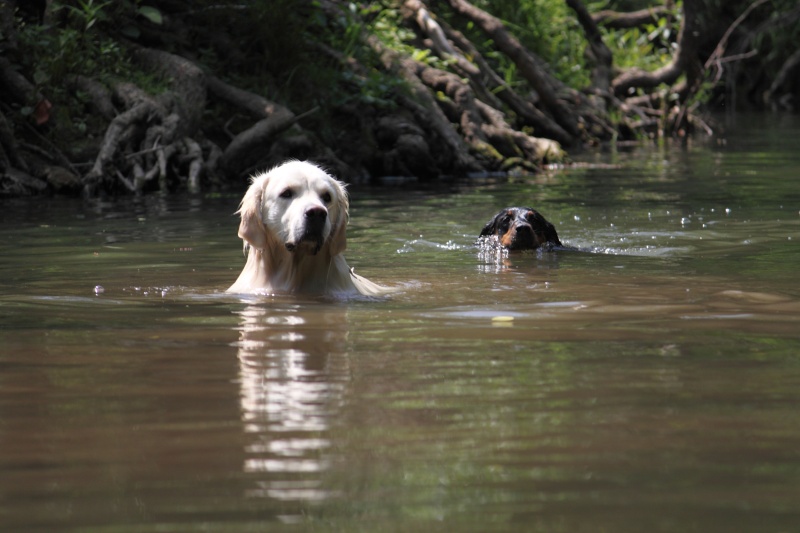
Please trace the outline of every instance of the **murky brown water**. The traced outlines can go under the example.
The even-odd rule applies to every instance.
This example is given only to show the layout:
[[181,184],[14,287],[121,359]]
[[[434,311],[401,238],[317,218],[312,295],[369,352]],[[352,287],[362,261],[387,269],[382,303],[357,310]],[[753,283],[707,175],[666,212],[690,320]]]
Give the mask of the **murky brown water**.
[[[353,189],[348,261],[374,281],[402,284],[405,290],[385,301],[234,297],[222,294],[244,264],[234,218],[238,196],[83,202],[47,199],[3,201],[0,222],[0,531],[270,531],[283,529],[361,531],[789,531],[800,529],[800,295],[797,283],[800,233],[800,121],[770,116],[726,136],[726,144],[600,157],[601,168],[564,170],[533,178],[465,183],[434,191]],[[556,224],[563,241],[582,250],[495,258],[480,257],[471,242],[496,209],[530,203]]]

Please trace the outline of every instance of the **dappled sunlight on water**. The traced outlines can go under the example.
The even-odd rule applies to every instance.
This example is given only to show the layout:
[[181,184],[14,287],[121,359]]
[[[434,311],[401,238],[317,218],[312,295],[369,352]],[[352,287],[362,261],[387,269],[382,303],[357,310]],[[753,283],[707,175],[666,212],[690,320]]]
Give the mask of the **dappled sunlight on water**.
[[[598,531],[790,531],[800,520],[796,505],[800,441],[800,291],[797,286],[800,197],[795,183],[800,164],[794,148],[780,143],[795,134],[765,131],[731,138],[726,146],[584,156],[589,164],[532,177],[449,183],[434,191],[353,187],[347,261],[370,280],[400,288],[388,298],[341,298],[225,294],[244,263],[234,214],[240,195],[89,202],[48,199],[12,201],[1,214],[0,262],[0,531],[261,531],[290,525],[328,530]],[[477,240],[481,227],[500,207],[531,204],[556,225],[563,247],[517,254]]]

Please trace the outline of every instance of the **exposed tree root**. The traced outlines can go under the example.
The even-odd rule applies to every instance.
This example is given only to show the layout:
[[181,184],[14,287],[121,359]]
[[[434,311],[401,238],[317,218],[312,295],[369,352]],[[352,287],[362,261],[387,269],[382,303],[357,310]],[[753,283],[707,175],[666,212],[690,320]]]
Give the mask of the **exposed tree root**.
[[[108,181],[115,179],[127,190],[137,193],[144,191],[152,183],[157,183],[160,189],[169,189],[172,181],[184,182],[187,189],[195,191],[199,189],[201,175],[208,168],[200,143],[189,136],[199,131],[206,102],[206,75],[189,60],[163,51],[142,48],[135,50],[135,58],[148,70],[162,77],[170,89],[154,98],[131,83],[119,83],[113,89],[113,98],[120,102],[124,110],[111,120],[92,167],[83,177],[84,192],[89,195],[95,194],[98,188],[107,189],[114,187]],[[75,83],[89,93],[95,109],[104,115],[111,113],[109,92],[102,85],[91,79],[76,78]]]
[[[582,129],[580,125],[582,121],[575,110],[582,100],[580,93],[569,88],[549,73],[546,63],[532,52],[524,47],[516,37],[507,30],[499,19],[464,0],[449,0],[449,4],[455,11],[471,20],[493,39],[497,48],[516,64],[521,74],[537,93],[543,107],[570,136],[576,139],[580,139]],[[566,104],[569,99],[571,105]]]
[[473,44],[460,33],[448,25],[439,23],[420,0],[407,0],[404,5],[409,10],[422,33],[430,39],[432,50],[443,59],[454,61],[454,70],[462,76],[469,78],[472,88],[481,100],[496,108],[506,105],[522,121],[523,125],[532,127],[538,134],[566,145],[574,142],[573,137],[569,134],[550,117],[538,109],[529,101],[521,97],[509,86],[502,79],[483,57]]
[[[86,194],[142,193],[152,189],[197,191],[226,182],[243,185],[249,175],[290,157],[317,159],[348,181],[384,176],[412,176],[421,180],[475,172],[519,169],[534,172],[545,163],[565,158],[564,149],[621,139],[684,134],[691,129],[710,130],[696,114],[696,96],[705,82],[720,80],[724,66],[756,52],[745,50],[725,55],[735,30],[764,0],[756,0],[724,34],[707,60],[700,55],[711,47],[700,25],[699,0],[684,0],[675,51],[670,63],[650,72],[639,69],[618,71],[600,28],[628,28],[675,16],[672,7],[661,6],[632,13],[590,12],[582,0],[567,0],[586,38],[591,84],[579,90],[568,86],[497,17],[466,0],[444,0],[440,4],[416,0],[402,0],[402,23],[414,32],[413,42],[390,48],[364,24],[351,24],[363,33],[352,37],[375,56],[360,55],[360,61],[323,42],[313,42],[314,52],[353,75],[340,83],[352,85],[353,98],[312,101],[297,111],[278,98],[277,83],[249,90],[235,85],[236,75],[207,71],[195,48],[184,45],[192,24],[177,16],[166,16],[164,27],[142,29],[149,46],[125,44],[136,66],[161,82],[161,90],[150,92],[132,82],[84,76],[68,76],[64,84],[80,101],[93,122],[104,125],[77,150],[61,151],[47,133],[56,126],[51,94],[8,58],[20,54],[11,4],[0,3],[0,28],[4,35],[0,56],[0,194],[82,191]],[[795,108],[800,52],[787,58],[763,97],[775,108]],[[222,31],[209,38],[209,46],[222,51],[235,66],[254,60],[233,35]],[[358,92],[376,71],[403,84],[389,85],[382,106],[359,99]],[[312,9],[321,9],[329,21],[356,16],[342,0],[322,0]],[[494,48],[487,55],[458,29],[469,25],[482,32]],[[520,78],[511,86],[498,70],[496,54],[513,63]],[[182,14],[180,3],[160,3],[160,9]],[[319,132],[320,115],[327,119],[325,136]],[[450,21],[439,17],[434,8],[445,10]],[[46,8],[43,19],[58,24]],[[425,52],[409,54],[407,44]]]

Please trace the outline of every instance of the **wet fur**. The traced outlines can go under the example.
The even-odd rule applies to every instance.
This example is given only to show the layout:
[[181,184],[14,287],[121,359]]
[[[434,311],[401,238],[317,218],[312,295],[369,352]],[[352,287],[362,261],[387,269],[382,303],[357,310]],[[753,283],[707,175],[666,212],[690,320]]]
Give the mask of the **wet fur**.
[[241,218],[238,234],[243,241],[247,260],[242,272],[228,291],[232,293],[264,293],[343,294],[380,295],[390,290],[355,274],[348,265],[343,255],[346,245],[346,227],[348,220],[349,201],[344,185],[317,166],[309,162],[291,161],[252,178],[251,184],[243,198],[238,213]]
[[528,207],[509,207],[497,213],[484,227],[480,233],[480,237],[495,238],[500,245],[509,250],[533,250],[542,247],[562,246],[554,226],[549,222],[537,211]]

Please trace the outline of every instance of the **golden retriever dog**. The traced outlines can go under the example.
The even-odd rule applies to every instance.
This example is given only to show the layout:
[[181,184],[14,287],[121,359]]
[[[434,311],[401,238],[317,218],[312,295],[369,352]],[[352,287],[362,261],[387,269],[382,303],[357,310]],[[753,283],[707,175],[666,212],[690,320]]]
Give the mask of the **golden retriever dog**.
[[231,293],[357,295],[375,296],[387,293],[390,289],[376,284],[354,273],[342,255],[346,247],[346,227],[349,217],[349,201],[344,185],[310,162],[291,161],[254,177],[241,203],[238,213],[241,218],[238,234],[244,241],[246,263],[236,282],[227,291]]

